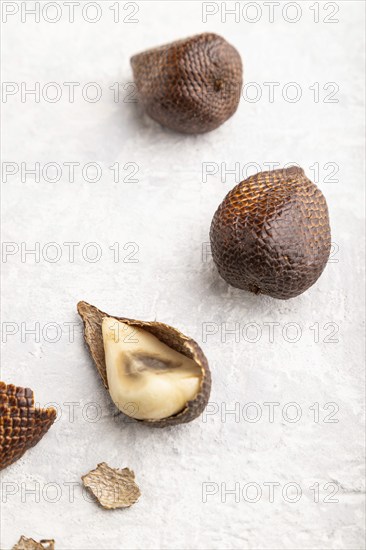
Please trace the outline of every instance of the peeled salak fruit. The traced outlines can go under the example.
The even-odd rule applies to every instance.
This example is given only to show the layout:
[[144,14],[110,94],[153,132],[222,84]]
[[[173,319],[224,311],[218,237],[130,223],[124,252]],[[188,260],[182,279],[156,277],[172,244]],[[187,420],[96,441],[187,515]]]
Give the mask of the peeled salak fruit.
[[259,294],[265,294],[278,299],[288,299],[301,294],[315,283],[325,268],[329,257],[331,246],[331,237],[327,204],[323,194],[306,176],[303,170],[295,165],[289,168],[263,172],[251,176],[232,189],[225,198],[214,215],[211,226],[210,235],[212,256],[221,276],[232,286]]
[[211,377],[207,361],[198,344],[169,325],[157,322],[147,322],[108,315],[95,307],[84,302],[78,302],[78,311],[84,322],[84,336],[97,369],[117,408],[127,415],[151,426],[162,427],[188,422],[200,415],[208,402],[211,384]]
[[52,408],[43,409],[35,408],[34,403],[34,396],[32,390],[28,388],[24,388],[0,382],[0,470],[8,466],[23,456],[26,451],[37,444],[42,438],[56,419],[56,410]]
[[179,132],[193,134],[208,132],[217,128],[235,113],[239,103],[243,79],[241,57],[235,48],[219,35],[211,33],[203,33],[137,54],[131,58],[131,64],[140,102],[149,116],[162,125]]

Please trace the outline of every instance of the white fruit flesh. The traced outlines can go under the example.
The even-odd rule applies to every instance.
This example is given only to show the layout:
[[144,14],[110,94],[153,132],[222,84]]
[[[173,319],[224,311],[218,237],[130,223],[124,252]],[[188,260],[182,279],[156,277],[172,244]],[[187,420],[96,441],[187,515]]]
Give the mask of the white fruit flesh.
[[109,392],[116,406],[127,415],[137,419],[150,420],[158,420],[166,418],[178,413],[184,409],[188,401],[195,398],[199,390],[202,377],[202,370],[193,360],[174,350],[147,331],[138,327],[133,327],[113,318],[105,317],[102,323],[102,328]]

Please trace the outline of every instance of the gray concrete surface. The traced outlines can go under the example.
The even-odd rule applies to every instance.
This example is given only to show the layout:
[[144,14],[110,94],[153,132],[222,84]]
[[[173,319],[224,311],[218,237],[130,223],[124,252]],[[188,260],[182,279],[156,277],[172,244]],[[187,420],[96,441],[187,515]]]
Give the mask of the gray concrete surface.
[[[229,14],[225,23],[221,3],[181,2],[144,2],[120,4],[119,22],[114,23],[117,3],[99,2],[100,21],[88,23],[99,14],[90,7],[83,13],[76,5],[74,23],[69,23],[65,1],[40,13],[40,23],[20,9],[3,24],[3,81],[11,84],[3,102],[3,161],[8,162],[2,189],[3,241],[7,243],[2,265],[2,380],[33,388],[39,404],[56,403],[60,417],[43,441],[2,474],[1,547],[8,550],[22,534],[35,538],[56,538],[56,550],[127,549],[316,549],[353,550],[363,548],[364,502],[363,465],[363,345],[364,163],[363,159],[364,107],[364,3],[352,2],[282,4],[275,8],[273,23],[266,3],[241,3],[237,23]],[[283,302],[229,288],[218,276],[207,249],[209,225],[215,209],[235,182],[269,164],[299,163],[324,192],[330,209],[333,246],[330,262],[318,283],[301,297]],[[198,341],[209,359],[213,377],[211,402],[204,416],[195,422],[175,429],[153,430],[123,420],[112,407],[84,346],[75,304],[82,298],[111,313],[172,324]],[[243,58],[246,87],[237,114],[219,129],[206,135],[185,136],[168,132],[142,114],[135,103],[129,57],[137,51],[203,31],[219,32],[238,48]],[[133,468],[142,492],[140,502],[127,511],[103,511],[83,493],[79,477],[104,460],[112,466]],[[24,91],[40,83],[39,103]],[[40,181],[26,171],[38,161]],[[69,100],[70,82],[76,82],[74,103]],[[69,162],[76,162],[74,182],[69,172]],[[203,22],[203,10],[215,12]],[[39,257],[26,252],[39,246]],[[120,98],[114,97],[119,82]],[[57,23],[46,22],[61,15]]]

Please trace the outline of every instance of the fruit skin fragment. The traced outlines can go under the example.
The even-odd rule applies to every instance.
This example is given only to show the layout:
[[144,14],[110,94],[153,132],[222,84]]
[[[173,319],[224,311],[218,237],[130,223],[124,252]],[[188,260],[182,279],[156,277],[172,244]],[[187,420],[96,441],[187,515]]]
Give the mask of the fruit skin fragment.
[[42,540],[38,543],[33,539],[22,536],[21,537],[18,542],[13,546],[12,550],[55,550],[55,542],[53,539],[47,540],[46,539]]
[[118,469],[111,468],[104,462],[98,464],[97,468],[82,477],[83,484],[90,490],[102,507],[108,509],[127,508],[136,503],[141,495],[140,489],[135,482],[135,476],[133,471],[128,468]]
[[5,468],[23,456],[26,451],[37,444],[47,432],[55,420],[57,415],[55,408],[39,409],[34,407],[34,395],[32,389],[19,387],[4,382],[0,382],[0,470]]
[[195,361],[202,371],[202,377],[199,391],[194,400],[188,401],[185,408],[177,414],[160,420],[136,420],[149,426],[162,428],[192,421],[202,413],[208,402],[211,386],[211,376],[207,360],[201,349],[196,342],[169,325],[157,322],[148,322],[110,315],[85,302],[81,301],[77,306],[78,312],[84,322],[84,334],[85,340],[100,376],[106,388],[109,390],[102,330],[103,319],[107,317],[124,323],[131,327],[141,328],[150,333],[172,349]]

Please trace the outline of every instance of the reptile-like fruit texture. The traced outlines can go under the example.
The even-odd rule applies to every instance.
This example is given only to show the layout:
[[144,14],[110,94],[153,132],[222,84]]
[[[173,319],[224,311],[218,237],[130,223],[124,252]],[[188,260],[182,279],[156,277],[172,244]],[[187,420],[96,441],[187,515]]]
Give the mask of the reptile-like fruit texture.
[[8,385],[0,381],[0,470],[8,466],[17,460],[30,448],[36,445],[45,434],[53,423],[56,418],[56,410],[52,408],[42,409],[38,409],[34,407],[34,398],[32,390],[28,388],[17,387],[12,384]]
[[84,323],[84,334],[85,340],[97,369],[106,389],[108,389],[108,383],[102,329],[103,318],[108,317],[122,322],[132,327],[139,327],[152,334],[162,342],[173,349],[193,360],[200,366],[202,373],[202,379],[199,391],[194,400],[188,401],[185,408],[177,414],[160,420],[135,420],[149,426],[162,428],[192,421],[202,413],[208,402],[211,388],[211,376],[207,360],[201,349],[196,342],[169,325],[158,322],[148,322],[120,317],[110,315],[85,302],[81,301],[77,305],[77,310]]
[[323,271],[328,260],[331,246],[331,238],[327,205],[323,194],[305,175],[304,170],[294,166],[286,169],[281,169],[259,173],[246,179],[231,190],[225,198],[213,217],[210,233],[212,256],[221,276],[232,286],[259,294],[264,294],[280,299],[289,299],[302,293],[314,284]]
[[164,126],[181,133],[198,134],[213,130],[222,124],[236,112],[239,103],[242,85],[242,63],[239,52],[222,37],[212,33],[204,33],[137,54],[130,59],[140,101],[149,116]]

